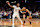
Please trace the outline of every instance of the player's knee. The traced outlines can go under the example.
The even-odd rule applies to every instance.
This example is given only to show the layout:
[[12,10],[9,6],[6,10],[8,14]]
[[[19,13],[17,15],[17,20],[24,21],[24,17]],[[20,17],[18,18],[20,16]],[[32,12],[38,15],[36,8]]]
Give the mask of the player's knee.
[[29,16],[27,16],[27,19],[29,19]]
[[26,19],[29,20],[29,18]]

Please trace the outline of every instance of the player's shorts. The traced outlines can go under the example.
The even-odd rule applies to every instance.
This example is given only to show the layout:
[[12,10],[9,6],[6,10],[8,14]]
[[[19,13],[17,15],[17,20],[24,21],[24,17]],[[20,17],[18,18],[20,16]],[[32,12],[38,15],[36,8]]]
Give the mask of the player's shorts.
[[23,15],[25,15],[24,13]]
[[27,19],[28,16],[29,19],[29,13],[28,12],[25,14]]
[[29,13],[26,13],[26,19],[28,16],[28,19],[32,19],[33,18],[29,16]]
[[25,14],[26,13],[22,14],[25,15]]
[[21,12],[25,12],[27,11],[23,11]]
[[27,16],[28,18],[30,17],[28,16]]

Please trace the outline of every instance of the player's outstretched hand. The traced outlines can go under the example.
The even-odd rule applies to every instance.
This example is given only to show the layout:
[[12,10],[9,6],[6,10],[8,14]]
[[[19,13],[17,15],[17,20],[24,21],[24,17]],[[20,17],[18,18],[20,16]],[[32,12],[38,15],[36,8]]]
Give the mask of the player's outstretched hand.
[[11,3],[8,1],[5,2],[9,5]]

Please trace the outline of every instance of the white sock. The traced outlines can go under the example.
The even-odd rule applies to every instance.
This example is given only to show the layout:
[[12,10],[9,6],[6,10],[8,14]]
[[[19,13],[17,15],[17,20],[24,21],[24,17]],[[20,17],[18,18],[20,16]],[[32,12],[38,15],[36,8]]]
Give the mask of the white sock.
[[22,20],[21,23],[22,24],[23,24]]
[[21,27],[23,27],[23,22],[21,20]]

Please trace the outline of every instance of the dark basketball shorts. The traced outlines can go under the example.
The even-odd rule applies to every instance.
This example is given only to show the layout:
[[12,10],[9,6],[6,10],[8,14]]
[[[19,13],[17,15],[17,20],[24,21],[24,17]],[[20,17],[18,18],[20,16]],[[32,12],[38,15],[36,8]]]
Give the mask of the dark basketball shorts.
[[27,16],[24,18],[27,18],[28,17],[29,19],[29,13],[28,12],[24,14],[23,15]]

